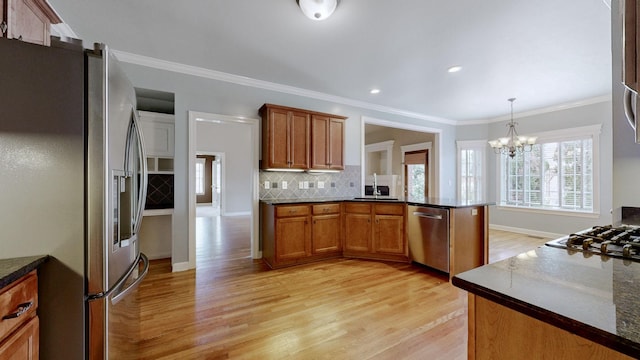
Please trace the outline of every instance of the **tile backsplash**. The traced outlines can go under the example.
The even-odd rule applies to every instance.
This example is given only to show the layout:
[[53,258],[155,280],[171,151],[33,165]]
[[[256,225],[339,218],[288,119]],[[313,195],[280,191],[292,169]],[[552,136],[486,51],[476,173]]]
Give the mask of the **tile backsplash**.
[[[361,170],[360,166],[354,165],[347,165],[343,171],[335,173],[312,173],[265,171],[260,171],[259,177],[260,181],[260,199],[281,199],[304,198],[343,197],[356,197],[360,195],[362,187],[361,182]],[[265,188],[265,181],[269,182],[269,189]],[[286,182],[286,189],[283,189],[283,182]],[[304,189],[299,188],[301,183]]]

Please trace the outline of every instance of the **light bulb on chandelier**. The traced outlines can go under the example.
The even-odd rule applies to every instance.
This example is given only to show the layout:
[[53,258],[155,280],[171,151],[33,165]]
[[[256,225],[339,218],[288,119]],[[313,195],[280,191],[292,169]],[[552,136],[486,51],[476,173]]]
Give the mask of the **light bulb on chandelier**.
[[509,157],[514,158],[517,153],[522,153],[526,151],[531,151],[538,137],[519,136],[515,128],[516,123],[513,119],[513,103],[517,98],[509,98],[508,100],[511,104],[511,116],[510,120],[506,125],[508,128],[507,137],[502,137],[496,140],[489,141],[489,144],[493,149],[496,154],[502,154],[509,155]]

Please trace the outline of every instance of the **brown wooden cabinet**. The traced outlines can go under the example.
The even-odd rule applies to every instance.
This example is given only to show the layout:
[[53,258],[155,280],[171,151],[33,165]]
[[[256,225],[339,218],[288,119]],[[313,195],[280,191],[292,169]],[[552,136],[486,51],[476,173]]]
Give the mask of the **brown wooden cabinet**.
[[263,257],[266,263],[272,268],[276,268],[309,262],[331,257],[342,256],[342,246],[340,234],[340,203],[331,203],[295,205],[271,205],[263,203],[261,210],[261,218],[263,250]]
[[262,158],[261,169],[338,170],[344,170],[344,147],[345,117],[270,104],[264,104],[259,111],[262,118]]
[[61,20],[45,0],[2,0],[2,5],[0,9],[0,28],[3,37],[11,38],[42,45],[50,46],[50,25],[60,23]]
[[38,359],[39,353],[39,322],[36,311],[38,305],[37,276],[35,270],[14,283],[0,290],[0,359]]
[[402,203],[368,202],[346,202],[344,206],[344,249],[343,254],[348,257],[377,259],[397,261],[408,261],[408,249],[405,231],[405,218],[406,205]]
[[341,208],[339,203],[332,203],[328,204],[318,204],[312,205],[312,254],[332,254],[341,255],[342,250],[341,235]]
[[477,295],[469,294],[468,307],[468,359],[511,359],[532,358],[547,359],[633,359],[628,356],[587,339],[499,304]]
[[304,170],[309,168],[310,148],[310,114],[301,110],[268,104],[261,106],[260,112],[262,119],[262,136],[263,146],[262,169],[299,169]]
[[311,168],[321,170],[321,169],[330,170],[344,170],[344,125],[345,119],[326,115],[314,114],[311,118],[312,129]]

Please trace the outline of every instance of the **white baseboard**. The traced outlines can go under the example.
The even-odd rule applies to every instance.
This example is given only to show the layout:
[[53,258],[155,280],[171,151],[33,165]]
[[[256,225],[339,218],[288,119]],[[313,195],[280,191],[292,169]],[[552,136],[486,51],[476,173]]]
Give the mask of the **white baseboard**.
[[181,263],[176,263],[172,264],[172,272],[179,272],[189,270],[191,269],[189,262],[179,262]]
[[518,233],[526,235],[533,236],[555,239],[567,234],[559,234],[528,229],[523,228],[519,228],[506,226],[493,224],[489,224],[489,228],[492,229],[513,232]]
[[221,216],[246,216],[251,215],[251,212],[249,211],[247,212],[226,212]]

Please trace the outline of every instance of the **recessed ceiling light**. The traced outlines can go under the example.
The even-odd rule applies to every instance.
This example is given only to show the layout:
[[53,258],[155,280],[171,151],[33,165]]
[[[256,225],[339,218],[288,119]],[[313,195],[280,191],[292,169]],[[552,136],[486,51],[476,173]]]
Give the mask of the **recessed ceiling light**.
[[460,72],[459,71],[463,68],[460,66],[453,66],[449,68],[446,70],[450,73]]
[[376,94],[380,93],[380,89],[374,88],[375,89],[371,89],[370,92],[372,94]]

